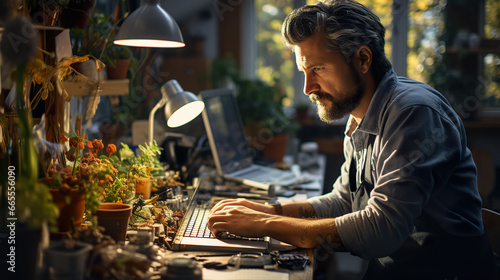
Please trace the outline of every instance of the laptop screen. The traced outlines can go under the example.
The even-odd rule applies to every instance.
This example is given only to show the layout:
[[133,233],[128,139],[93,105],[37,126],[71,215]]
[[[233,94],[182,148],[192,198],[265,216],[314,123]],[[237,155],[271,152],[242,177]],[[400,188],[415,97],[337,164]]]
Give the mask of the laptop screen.
[[253,150],[249,147],[247,143],[239,110],[234,96],[231,90],[225,89],[217,89],[200,92],[199,97],[205,104],[205,109],[203,112],[203,119],[205,123],[205,127],[214,158],[214,162],[220,174],[227,174],[236,171],[242,168],[250,166],[252,163]]

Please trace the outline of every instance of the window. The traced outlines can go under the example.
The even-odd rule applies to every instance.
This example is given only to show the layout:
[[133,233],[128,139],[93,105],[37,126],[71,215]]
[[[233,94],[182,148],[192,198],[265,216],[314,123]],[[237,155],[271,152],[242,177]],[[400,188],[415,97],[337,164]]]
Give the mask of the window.
[[[476,109],[480,107],[495,107],[500,109],[500,2],[496,0],[477,1],[473,0],[456,1],[436,0],[358,0],[377,14],[386,28],[386,53],[398,74],[427,83],[439,90],[455,105],[456,110],[460,113],[461,107]],[[302,77],[296,70],[293,53],[284,49],[281,39],[280,30],[282,22],[288,13],[292,11],[295,5],[314,4],[317,0],[255,0],[255,12],[257,20],[256,37],[257,45],[256,76],[272,84],[278,81],[284,87],[290,99],[297,103],[302,92]],[[477,46],[465,46],[465,48],[454,48],[461,36],[468,43],[475,40]],[[476,95],[475,104],[468,104],[470,95]],[[460,114],[466,119],[466,114]]]
[[500,107],[500,49],[499,51],[500,43],[500,1],[496,0],[486,0],[485,7],[485,11],[484,38],[489,42],[491,42],[484,47],[495,49],[490,53],[486,54],[484,58],[484,76],[487,83],[485,94],[486,98],[485,105],[487,106]]
[[289,97],[286,105],[291,105],[295,92],[293,80],[296,73],[294,57],[291,50],[287,50],[282,42],[281,35],[281,25],[285,18],[293,9],[294,0],[255,0],[257,23],[256,32],[257,50],[256,73],[257,77],[270,84],[283,87]]
[[407,45],[408,49],[407,58],[407,75],[409,78],[427,83],[430,81],[430,76],[436,71],[436,67],[442,60],[441,56],[445,49],[444,43],[438,39],[443,36],[444,28],[444,10],[446,6],[446,0],[437,1],[433,0],[409,0],[408,18]]

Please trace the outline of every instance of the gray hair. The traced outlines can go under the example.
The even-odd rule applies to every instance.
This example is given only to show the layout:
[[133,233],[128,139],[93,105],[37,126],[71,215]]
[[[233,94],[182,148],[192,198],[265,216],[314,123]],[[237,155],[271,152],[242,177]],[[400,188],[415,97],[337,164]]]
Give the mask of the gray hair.
[[363,5],[357,2],[349,0],[334,0],[323,3],[318,1],[316,4],[304,6],[294,10],[286,18],[282,26],[282,35],[285,46],[291,49],[315,34],[323,34],[327,42],[327,46],[330,51],[335,51],[341,53],[349,64],[353,56],[361,46],[368,46],[371,50],[373,54],[373,59],[371,68],[377,82],[382,78],[384,74],[392,68],[391,64],[385,55],[384,49],[385,41],[384,37],[385,33],[385,28],[381,23],[379,17]]

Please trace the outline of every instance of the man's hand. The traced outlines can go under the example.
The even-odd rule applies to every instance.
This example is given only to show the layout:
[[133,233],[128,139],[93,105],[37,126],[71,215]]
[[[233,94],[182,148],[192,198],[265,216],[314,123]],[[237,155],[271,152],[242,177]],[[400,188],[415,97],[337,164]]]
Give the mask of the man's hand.
[[244,206],[251,209],[264,213],[274,214],[274,209],[272,206],[259,203],[244,199],[226,199],[228,200],[223,200],[216,204],[212,209],[210,213],[211,216],[214,212],[215,212],[220,210],[228,206]]
[[233,200],[229,201],[222,201],[216,205],[209,215],[208,227],[216,237],[218,233],[226,231],[238,235],[248,237],[260,237],[268,235],[266,231],[266,222],[272,219],[273,215],[268,214],[261,211],[250,208],[251,206],[261,210],[267,210],[268,206],[263,204],[261,208],[259,203],[250,202],[245,200]]
[[336,229],[334,218],[316,219],[311,219],[314,214],[314,208],[307,202],[288,203],[283,205],[284,215],[275,215],[273,206],[258,203],[243,199],[233,199],[229,200],[224,200],[214,206],[209,216],[208,227],[216,237],[219,232],[228,232],[232,234],[248,237],[258,237],[269,236],[281,241],[303,248],[314,248],[322,244],[336,244],[336,249],[341,242],[340,238]]

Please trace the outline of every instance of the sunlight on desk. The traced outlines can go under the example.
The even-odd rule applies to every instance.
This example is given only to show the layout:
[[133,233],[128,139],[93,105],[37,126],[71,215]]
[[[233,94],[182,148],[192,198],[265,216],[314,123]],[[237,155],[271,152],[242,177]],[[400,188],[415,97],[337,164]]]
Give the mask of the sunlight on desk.
[[209,269],[203,269],[203,280],[218,280],[222,279],[243,280],[267,280],[271,279],[276,280],[287,280],[290,278],[288,272],[263,270],[264,269],[245,269],[231,270],[221,271]]

